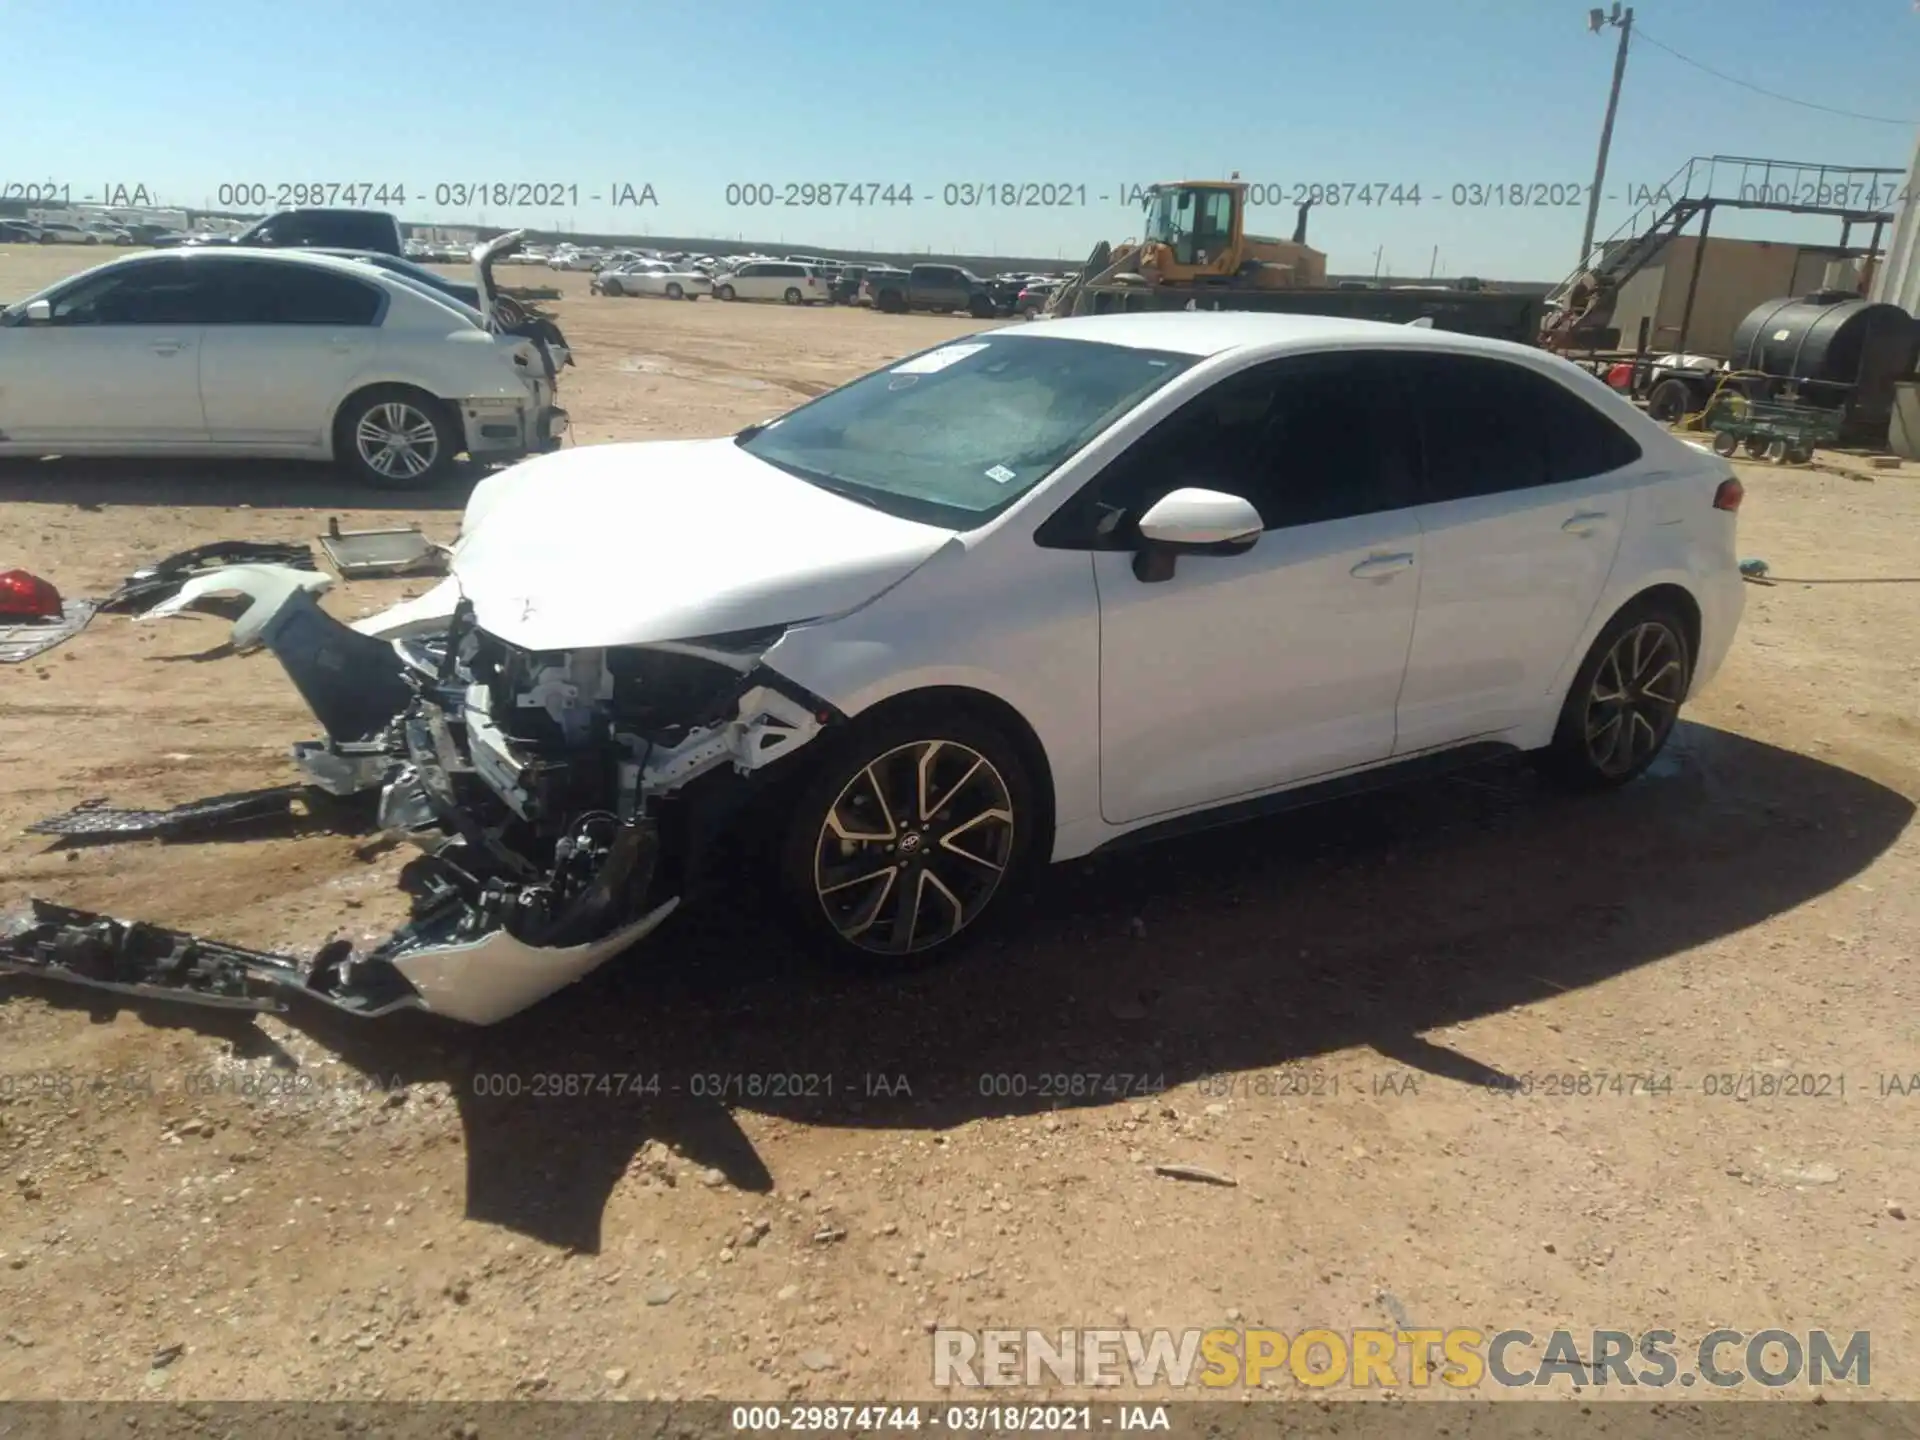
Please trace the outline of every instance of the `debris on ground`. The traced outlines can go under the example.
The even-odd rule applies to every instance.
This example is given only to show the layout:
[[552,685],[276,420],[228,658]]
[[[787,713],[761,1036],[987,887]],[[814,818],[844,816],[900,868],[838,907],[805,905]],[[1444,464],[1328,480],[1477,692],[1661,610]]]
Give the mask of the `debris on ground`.
[[418,525],[395,528],[342,532],[338,517],[331,517],[327,533],[319,539],[319,544],[342,579],[383,578],[446,573],[449,550],[428,538]]
[[83,630],[98,607],[94,601],[63,599],[56,586],[42,577],[21,568],[0,571],[0,663],[18,663],[36,657]]
[[151,837],[173,838],[212,828],[292,815],[296,800],[309,792],[306,785],[286,785],[225,794],[164,809],[118,809],[107,806],[104,798],[87,800],[67,811],[38,820],[25,827],[28,832],[71,838],[129,839]]
[[249,600],[236,619],[228,606],[217,607],[214,612],[234,621],[231,645],[236,653],[243,653],[261,644],[261,631],[294,592],[318,593],[332,587],[332,576],[282,565],[248,564],[228,567],[195,576],[181,585],[169,598],[151,605],[137,618],[150,621],[191,613],[216,597],[242,596]]
[[1166,1177],[1228,1187],[1237,1187],[1238,1181],[1226,1174],[1203,1167],[1181,1163],[1158,1163],[1153,1167],[1156,1174]]
[[134,571],[99,607],[105,613],[143,614],[153,606],[175,595],[184,584],[195,577],[241,564],[278,565],[309,571],[317,569],[310,546],[302,543],[238,540],[212,542],[181,551]]

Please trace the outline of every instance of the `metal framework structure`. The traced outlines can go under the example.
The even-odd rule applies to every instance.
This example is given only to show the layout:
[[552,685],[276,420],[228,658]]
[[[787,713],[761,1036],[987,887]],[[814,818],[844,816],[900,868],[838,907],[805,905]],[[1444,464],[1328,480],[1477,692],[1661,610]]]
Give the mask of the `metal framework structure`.
[[[1623,358],[1616,333],[1607,329],[1619,288],[1662,254],[1669,242],[1683,235],[1696,216],[1700,221],[1675,350],[1685,351],[1700,276],[1715,211],[1722,209],[1827,217],[1841,222],[1835,258],[1863,257],[1867,262],[1859,285],[1863,294],[1868,290],[1905,172],[1897,168],[1846,166],[1765,158],[1716,155],[1692,158],[1659,187],[1654,188],[1612,234],[1595,244],[1582,267],[1557,286],[1550,296],[1563,307],[1542,338],[1564,353],[1592,358]],[[1626,353],[1644,359],[1649,339],[1644,322],[1635,349]],[[1855,226],[1872,226],[1866,246],[1852,244]]]

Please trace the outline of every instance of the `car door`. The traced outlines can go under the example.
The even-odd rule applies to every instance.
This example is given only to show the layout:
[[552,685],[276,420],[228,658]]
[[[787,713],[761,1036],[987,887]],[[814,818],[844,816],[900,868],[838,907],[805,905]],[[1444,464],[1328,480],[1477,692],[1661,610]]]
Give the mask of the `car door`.
[[216,446],[321,447],[339,405],[356,375],[369,367],[377,351],[388,296],[370,276],[366,279],[292,257],[278,259],[222,257],[214,261],[223,283],[218,320],[206,328],[201,367],[201,391],[209,437]]
[[207,429],[200,398],[199,368],[208,300],[195,263],[181,257],[149,257],[83,276],[50,295],[50,319],[40,323],[21,321],[0,331],[0,441],[31,446],[140,450],[205,444]]
[[[1380,359],[1368,353],[1338,352],[1267,361],[1219,381],[1156,427],[1093,481],[1089,501],[1096,533],[1092,559],[1100,609],[1100,768],[1103,817],[1117,824],[1214,804],[1385,760],[1394,750],[1396,704],[1414,625],[1421,539],[1413,516],[1414,456],[1410,429],[1383,397]],[[1145,581],[1134,572],[1138,519],[1157,498],[1187,486],[1222,491],[1250,500],[1266,525],[1253,549],[1234,555],[1180,555],[1166,580]]]
[[1639,458],[1639,445],[1564,383],[1527,365],[1493,356],[1435,353],[1403,355],[1397,366],[1424,442],[1421,502],[1417,509],[1423,552],[1419,610],[1397,721],[1401,754],[1497,734],[1537,716],[1601,596],[1623,534],[1628,466]]

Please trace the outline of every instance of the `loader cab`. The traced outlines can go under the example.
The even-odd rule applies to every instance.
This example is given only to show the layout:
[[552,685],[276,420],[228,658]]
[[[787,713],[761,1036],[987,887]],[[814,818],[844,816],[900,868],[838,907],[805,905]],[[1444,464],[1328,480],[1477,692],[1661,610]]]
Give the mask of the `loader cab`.
[[1184,278],[1180,272],[1197,271],[1234,273],[1243,231],[1242,211],[1246,189],[1244,184],[1197,183],[1183,182],[1152,187],[1147,193],[1144,243],[1165,248],[1165,263],[1175,268],[1167,279]]

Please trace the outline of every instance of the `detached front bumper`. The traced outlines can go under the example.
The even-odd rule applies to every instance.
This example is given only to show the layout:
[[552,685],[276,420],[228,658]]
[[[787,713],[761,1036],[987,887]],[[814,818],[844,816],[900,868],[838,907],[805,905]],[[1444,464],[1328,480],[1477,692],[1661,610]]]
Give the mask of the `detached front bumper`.
[[[656,804],[676,805],[689,782],[719,770],[747,776],[806,743],[834,713],[747,657],[720,668],[733,674],[703,723],[678,725],[675,743],[650,741],[605,774],[598,723],[578,731],[572,749],[532,748],[503,736],[461,654],[476,632],[463,605],[443,632],[387,641],[328,617],[296,573],[251,565],[205,577],[205,594],[240,592],[253,600],[234,629],[235,647],[270,649],[327,734],[293,746],[293,757],[313,792],[376,805],[379,830],[408,839],[423,852],[401,875],[413,903],[409,923],[367,951],[333,940],[309,958],[247,950],[149,924],[34,901],[28,914],[0,919],[0,971],[228,1009],[285,1009],[296,994],[363,1017],[411,1007],[477,1026],[499,1022],[571,984],[653,932],[678,908],[702,827],[721,810],[677,810],[665,821]],[[599,666],[599,652],[582,652],[565,665]],[[543,694],[567,689],[542,671]],[[719,806],[739,800],[745,783],[721,786],[733,798]],[[578,764],[584,790],[565,779]]]

